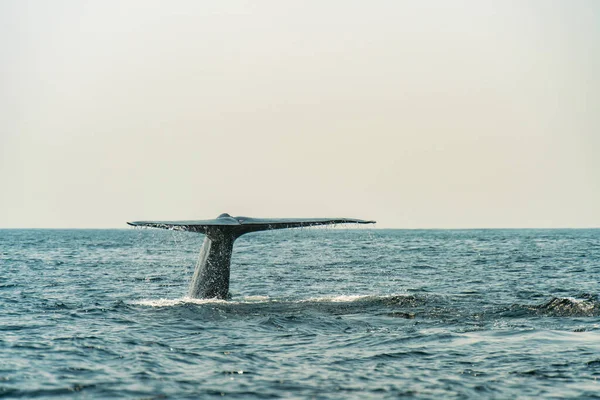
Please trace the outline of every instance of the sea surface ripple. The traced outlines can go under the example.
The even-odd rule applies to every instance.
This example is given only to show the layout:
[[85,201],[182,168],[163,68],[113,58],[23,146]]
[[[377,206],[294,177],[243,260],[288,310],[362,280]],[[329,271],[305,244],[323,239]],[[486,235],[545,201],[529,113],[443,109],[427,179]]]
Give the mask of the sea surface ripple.
[[232,263],[230,301],[185,298],[203,235],[183,232],[132,229],[128,230],[0,230],[0,398],[139,398],[152,399],[239,398],[307,398],[324,399],[401,398],[600,398],[600,297],[600,230],[435,230],[303,229],[249,234],[237,240]]

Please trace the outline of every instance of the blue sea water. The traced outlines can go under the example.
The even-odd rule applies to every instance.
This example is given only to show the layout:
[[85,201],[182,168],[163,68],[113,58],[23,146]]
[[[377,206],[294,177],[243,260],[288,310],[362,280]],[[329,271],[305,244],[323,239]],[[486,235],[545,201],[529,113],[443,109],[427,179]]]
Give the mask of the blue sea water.
[[600,230],[435,230],[303,229],[249,234],[237,240],[232,261],[231,301],[186,299],[185,295],[203,237],[194,233],[135,229],[127,230],[0,230],[0,398],[133,398],[137,399],[254,398],[344,399],[381,398],[600,398]]

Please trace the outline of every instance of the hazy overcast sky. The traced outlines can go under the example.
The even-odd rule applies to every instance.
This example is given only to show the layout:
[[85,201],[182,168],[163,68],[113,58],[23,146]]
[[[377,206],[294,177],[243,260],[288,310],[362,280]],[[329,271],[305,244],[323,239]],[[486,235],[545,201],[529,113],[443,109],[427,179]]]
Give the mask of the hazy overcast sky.
[[0,227],[124,227],[127,220],[212,218],[223,212],[260,217],[353,217],[378,220],[378,227],[405,228],[536,227],[600,227],[600,0],[434,1],[172,1],[0,0]]

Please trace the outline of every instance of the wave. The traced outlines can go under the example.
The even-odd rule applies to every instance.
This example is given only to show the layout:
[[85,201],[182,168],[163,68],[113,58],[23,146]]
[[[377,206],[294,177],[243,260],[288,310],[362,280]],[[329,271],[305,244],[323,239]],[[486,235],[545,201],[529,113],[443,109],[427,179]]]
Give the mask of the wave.
[[390,305],[409,305],[422,304],[426,298],[413,295],[403,294],[393,294],[389,295],[343,295],[316,297],[294,300],[272,298],[268,296],[244,296],[239,299],[227,300],[213,298],[209,299],[201,299],[186,297],[171,299],[144,299],[132,301],[128,304],[155,307],[168,307],[189,304],[195,304],[199,305],[210,304],[234,305],[239,304],[270,304],[274,303],[283,304],[302,304],[313,303],[317,304],[328,303],[352,303],[371,304],[375,305],[379,304]]
[[540,305],[533,307],[533,311],[538,315],[568,317],[588,317],[600,315],[600,304],[596,301],[592,299],[578,299],[570,297],[553,297],[552,299]]
[[289,311],[305,311],[330,312],[334,314],[358,312],[365,312],[392,317],[437,319],[448,320],[473,318],[481,322],[499,317],[508,318],[553,317],[593,317],[600,316],[600,301],[593,296],[565,297],[554,297],[541,304],[527,304],[499,305],[491,310],[478,312],[473,304],[456,303],[444,296],[404,294],[384,295],[339,295],[305,298],[307,299],[280,299],[267,296],[245,296],[229,300],[215,299],[198,299],[187,297],[172,299],[144,299],[128,302],[128,304],[155,308],[174,307],[192,305],[210,305],[233,310],[245,311],[261,309],[266,312],[278,313]]
[[515,318],[540,317],[593,317],[600,316],[600,303],[594,296],[578,296],[581,298],[569,297],[553,297],[546,301],[540,304],[514,304],[508,307],[498,309],[491,314],[496,314],[502,317]]

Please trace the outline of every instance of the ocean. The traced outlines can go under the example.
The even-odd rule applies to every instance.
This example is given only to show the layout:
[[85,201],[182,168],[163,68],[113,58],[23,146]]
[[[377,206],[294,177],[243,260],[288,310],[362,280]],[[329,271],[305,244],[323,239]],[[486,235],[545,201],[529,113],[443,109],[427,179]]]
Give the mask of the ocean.
[[396,230],[324,228],[270,231],[244,235],[236,243],[232,260],[230,301],[186,299],[189,283],[204,235],[194,233],[144,229],[102,230],[0,230],[0,398],[163,399],[229,398],[253,399],[476,398],[600,398],[600,230]]

